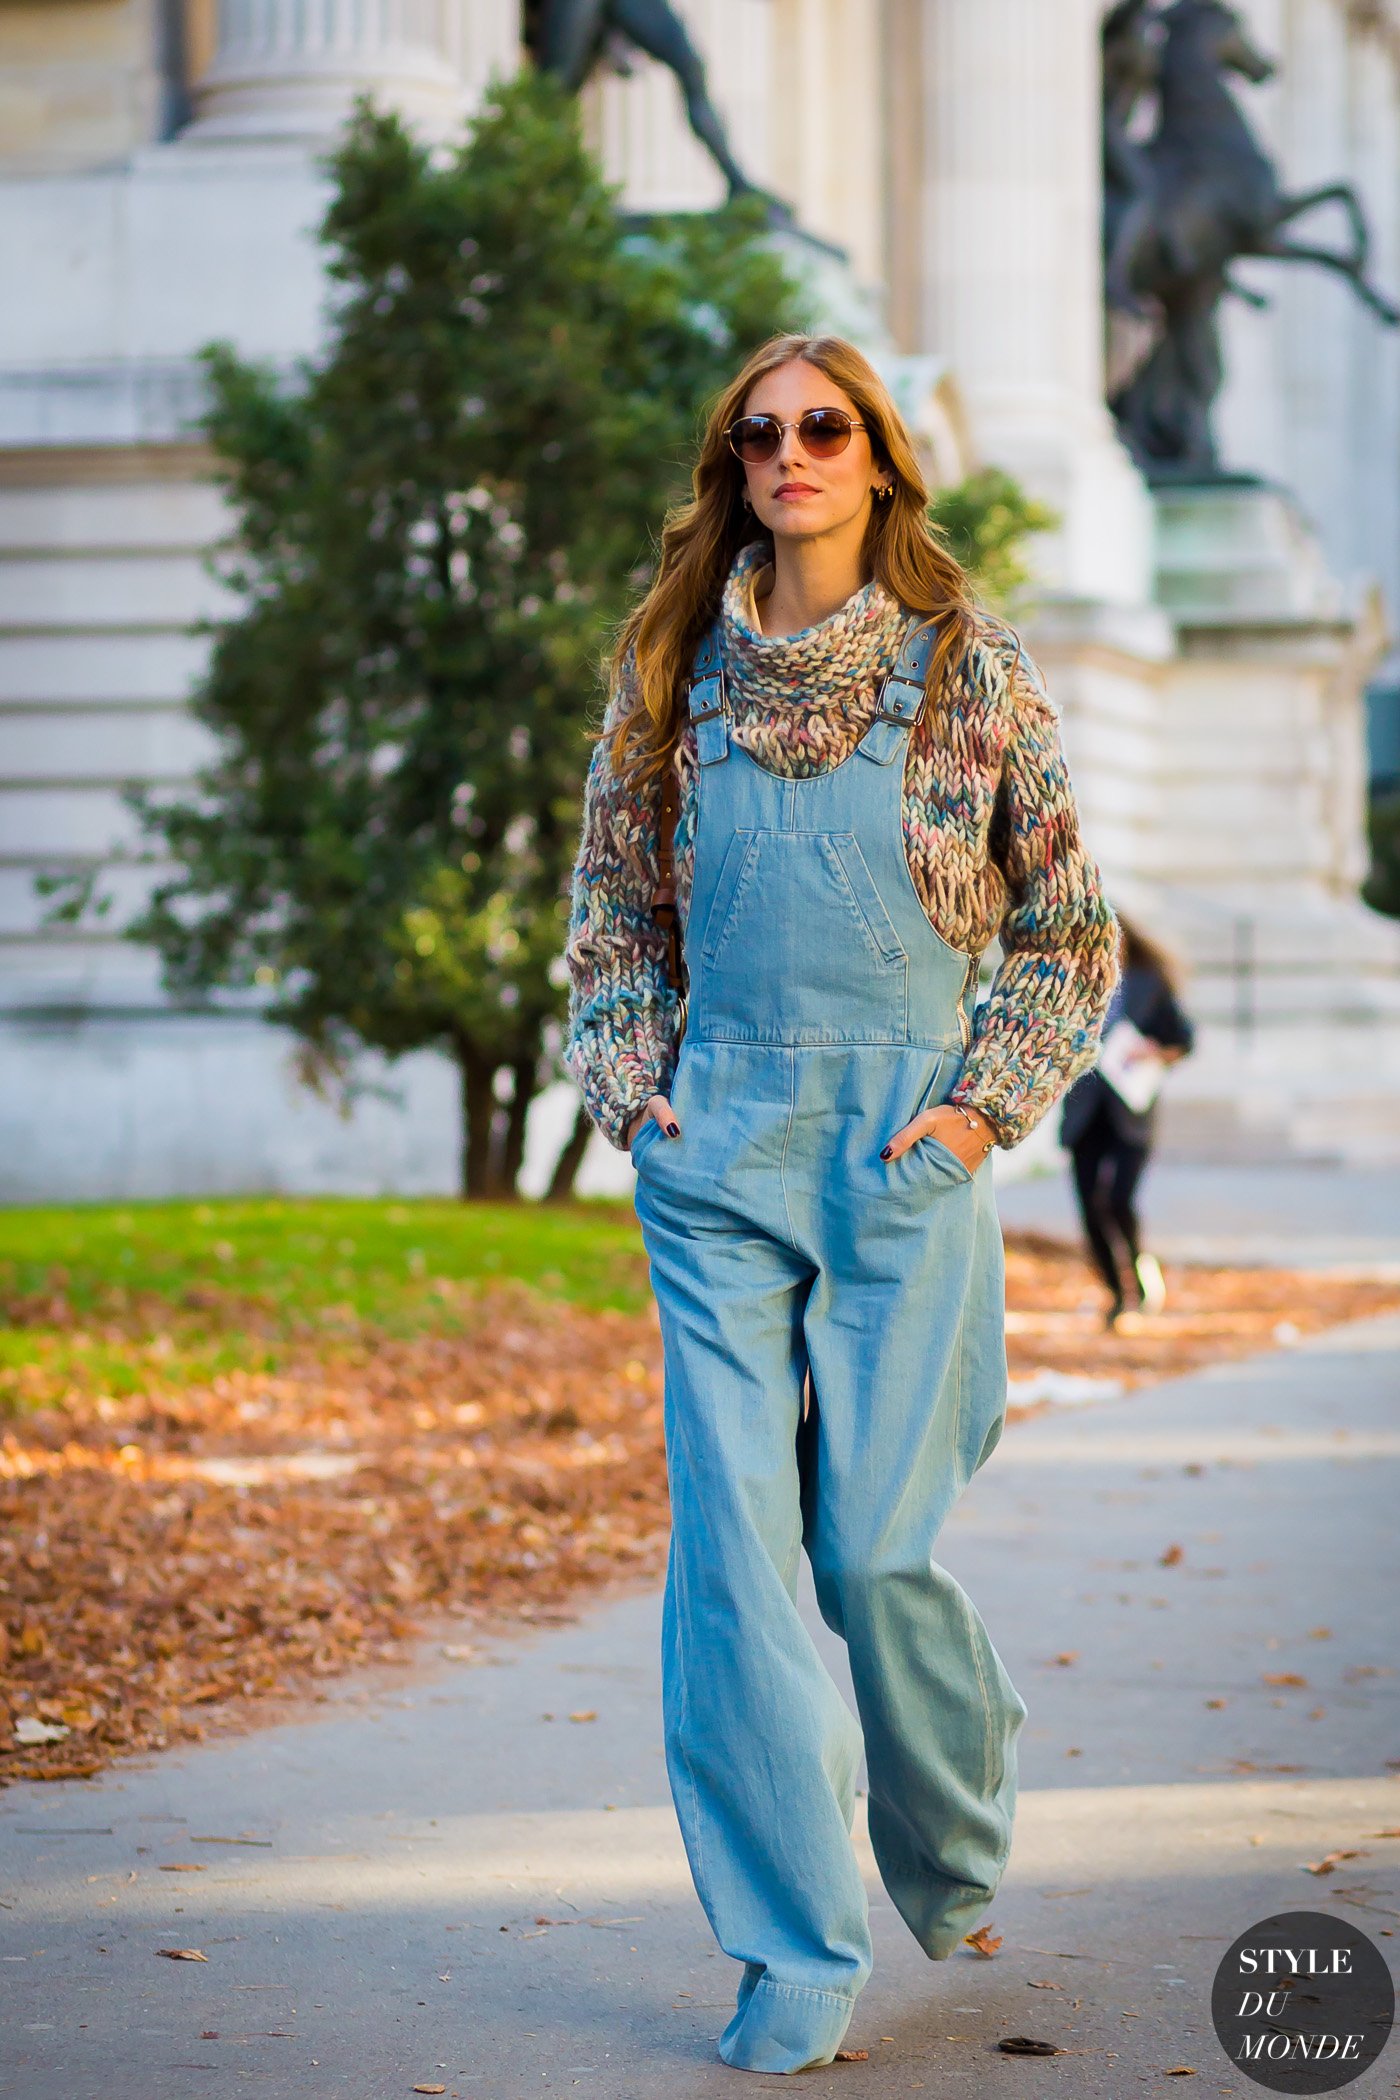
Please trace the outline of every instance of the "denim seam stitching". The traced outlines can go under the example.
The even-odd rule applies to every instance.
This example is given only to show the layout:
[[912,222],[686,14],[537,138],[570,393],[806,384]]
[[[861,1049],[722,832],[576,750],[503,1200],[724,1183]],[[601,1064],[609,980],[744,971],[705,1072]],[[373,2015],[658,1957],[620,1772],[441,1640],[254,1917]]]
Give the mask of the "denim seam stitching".
[[983,1667],[978,1630],[974,1622],[970,1601],[963,1592],[963,1609],[966,1618],[983,1711],[984,1727],[984,1770],[982,1788],[984,1799],[990,1799],[995,1790],[993,1783],[993,1726],[989,1692]]
[[677,1567],[679,1600],[683,1608],[677,1630],[676,1651],[682,1694],[682,1715],[678,1730],[678,1747],[690,1785],[695,1838],[695,1875],[697,1890],[708,1913],[710,1906],[707,1894],[708,1876],[704,1861],[702,1832],[703,1814],[697,1781],[686,1740],[691,1710],[689,1680],[685,1660],[686,1633],[690,1615],[688,1579],[678,1556]]
[[795,1050],[789,1049],[790,1090],[789,1111],[779,1163],[779,1178],[790,1243],[794,1251],[798,1251],[795,1229],[791,1215],[788,1191],[785,1174],[786,1160],[795,1112],[795,1092],[796,1058]]
[[821,1999],[843,2005],[855,2003],[850,1994],[823,1990],[813,1987],[800,1986],[775,1980],[765,1975],[754,1985],[754,1994],[762,1990],[784,1995]]
[[966,1338],[966,1322],[960,1311],[956,1339],[956,1384],[953,1414],[952,1459],[958,1496],[966,1489],[970,1477],[964,1470],[962,1447],[965,1389],[964,1365]]

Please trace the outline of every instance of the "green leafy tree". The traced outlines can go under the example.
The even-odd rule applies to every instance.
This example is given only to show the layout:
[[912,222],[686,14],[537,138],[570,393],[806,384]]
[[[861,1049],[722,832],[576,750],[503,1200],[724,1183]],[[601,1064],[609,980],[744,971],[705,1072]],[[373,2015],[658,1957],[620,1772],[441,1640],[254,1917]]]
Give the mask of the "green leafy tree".
[[1030,571],[1025,559],[1025,541],[1034,534],[1055,529],[1060,519],[1050,507],[1027,495],[1015,479],[1000,468],[985,468],[937,493],[930,506],[930,519],[941,532],[950,551],[970,573],[982,597],[996,607],[1013,605],[1030,584]]
[[296,1031],[311,1080],[344,1085],[356,1049],[445,1048],[462,1074],[464,1194],[513,1193],[530,1099],[556,1072],[568,890],[602,649],[650,560],[654,524],[683,487],[701,406],[757,341],[804,320],[800,296],[763,238],[761,206],[629,226],[580,137],[575,102],[553,83],[527,72],[494,90],[459,151],[443,159],[362,102],[332,162],[334,193],[321,232],[334,291],[328,349],[291,377],[246,363],[226,344],[205,352],[211,403],[206,423],[237,525],[223,571],[244,598],[241,614],[219,628],[193,711],[217,738],[217,755],[185,794],[135,797],[155,853],[176,866],[129,933],[159,949],[172,991],[265,987],[270,1018]]

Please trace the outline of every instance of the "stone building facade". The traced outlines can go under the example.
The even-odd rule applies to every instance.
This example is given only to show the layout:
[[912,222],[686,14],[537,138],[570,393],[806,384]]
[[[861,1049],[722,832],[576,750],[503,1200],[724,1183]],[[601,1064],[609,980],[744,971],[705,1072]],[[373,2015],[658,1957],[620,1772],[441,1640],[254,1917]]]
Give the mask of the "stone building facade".
[[[848,259],[822,265],[829,308],[882,362],[943,477],[996,462],[1054,505],[1063,521],[1039,546],[1040,598],[1027,635],[1053,679],[1086,823],[1119,903],[1138,909],[1188,955],[1203,1044],[1173,1088],[1176,1139],[1213,1148],[1313,1144],[1324,1121],[1400,1150],[1400,929],[1362,908],[1365,682],[1386,677],[1400,610],[1400,346],[1323,273],[1260,265],[1239,274],[1273,300],[1268,313],[1232,301],[1220,449],[1259,483],[1154,499],[1120,445],[1104,403],[1096,0],[679,0],[741,163]],[[263,1188],[450,1188],[456,1155],[454,1080],[428,1055],[381,1073],[348,1124],[298,1089],[284,1043],[249,1006],[181,1012],[162,994],[153,961],[103,928],[44,925],[36,872],[111,863],[118,908],[136,892],[122,782],[180,779],[199,758],[199,733],[183,705],[201,658],[190,622],[222,609],[203,562],[224,523],[190,420],[199,402],[193,353],[213,336],[285,363],[317,347],[323,290],[310,233],[324,198],[315,158],[361,87],[445,137],[468,116],[488,78],[519,63],[519,0],[6,0],[0,6],[0,223],[10,282],[0,327],[0,1199]],[[1366,202],[1378,281],[1400,292],[1400,0],[1248,0],[1253,35],[1282,61],[1275,83],[1241,92],[1292,186],[1348,176]],[[720,196],[719,175],[686,128],[673,78],[643,58],[585,89],[590,134],[635,208],[707,208]],[[535,1116],[526,1179],[538,1187],[570,1105],[563,1083]],[[626,1165],[595,1153],[582,1181],[599,1187]],[[1323,1117],[1340,1092],[1359,1113]]]

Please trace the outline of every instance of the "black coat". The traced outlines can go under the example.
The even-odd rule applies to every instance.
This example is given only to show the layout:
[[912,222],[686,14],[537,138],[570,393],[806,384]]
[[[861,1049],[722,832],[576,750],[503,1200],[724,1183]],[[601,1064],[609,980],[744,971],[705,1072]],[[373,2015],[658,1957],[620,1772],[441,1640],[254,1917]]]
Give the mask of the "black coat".
[[[1189,1054],[1194,1044],[1194,1028],[1162,975],[1149,965],[1136,965],[1124,970],[1105,1017],[1101,1033],[1105,1036],[1117,1020],[1125,1016],[1145,1035],[1166,1048],[1179,1048]],[[1156,1102],[1141,1112],[1131,1109],[1094,1068],[1072,1084],[1062,1102],[1059,1137],[1061,1144],[1072,1150],[1099,1114],[1106,1115],[1115,1134],[1121,1143],[1150,1146],[1155,1124]]]

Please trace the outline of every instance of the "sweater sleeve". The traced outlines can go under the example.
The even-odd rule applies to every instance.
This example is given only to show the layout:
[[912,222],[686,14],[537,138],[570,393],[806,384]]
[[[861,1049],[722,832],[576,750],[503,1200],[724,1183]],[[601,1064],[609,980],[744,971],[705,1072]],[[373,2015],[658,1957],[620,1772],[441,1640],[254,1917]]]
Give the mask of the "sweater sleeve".
[[1001,775],[1003,871],[1006,883],[1006,910],[999,933],[1002,954],[988,997],[977,1009],[973,1037],[951,1099],[984,1111],[1009,1149],[1026,1137],[1074,1080],[1095,1062],[1104,1016],[1119,976],[1118,924],[1105,896],[1102,873],[1085,846],[1060,734],[1060,714],[1037,669],[1014,642],[1007,666],[1009,725]]
[[587,1113],[611,1145],[626,1150],[628,1126],[653,1093],[669,1089],[677,1052],[679,996],[667,979],[665,935],[651,917],[651,900],[657,877],[660,795],[658,778],[640,788],[617,779],[610,759],[608,736],[631,697],[636,668],[630,653],[621,664],[586,777],[581,837],[572,878],[569,933],[564,954],[570,983],[564,1062],[582,1090]]

